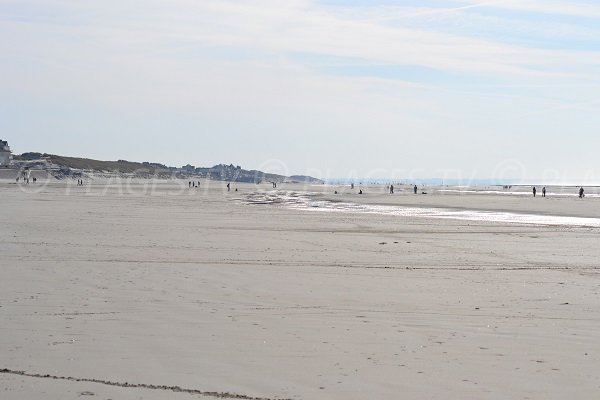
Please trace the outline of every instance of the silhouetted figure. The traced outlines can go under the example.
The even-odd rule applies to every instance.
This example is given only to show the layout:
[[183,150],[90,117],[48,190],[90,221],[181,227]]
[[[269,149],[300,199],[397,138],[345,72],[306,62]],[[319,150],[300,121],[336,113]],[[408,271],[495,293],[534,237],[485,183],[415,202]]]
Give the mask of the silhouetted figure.
[[351,189],[354,189],[354,183],[351,183]]
[[227,190],[229,193],[230,189],[230,183],[228,183],[227,186]]
[[362,190],[361,190],[359,190],[359,194],[361,194],[362,196],[363,192]]
[[536,197],[537,190],[536,187],[533,187],[532,193],[533,191],[533,197]]
[[414,194],[417,194],[417,189],[418,191],[417,185],[414,185],[413,192],[414,190]]
[[238,188],[235,188],[235,192],[238,192]]
[[392,185],[391,184],[389,188],[390,194],[394,194],[394,186]]
[[334,194],[338,194],[338,192],[336,191],[334,191]]
[[33,179],[33,183],[36,183],[37,182],[37,178],[35,176]]
[[542,197],[546,197],[546,188],[545,185],[542,189]]
[[583,187],[580,187],[579,192],[579,198],[583,198],[585,195],[584,196],[584,191]]
[[190,180],[188,183],[188,187],[191,188],[191,184],[192,184]]

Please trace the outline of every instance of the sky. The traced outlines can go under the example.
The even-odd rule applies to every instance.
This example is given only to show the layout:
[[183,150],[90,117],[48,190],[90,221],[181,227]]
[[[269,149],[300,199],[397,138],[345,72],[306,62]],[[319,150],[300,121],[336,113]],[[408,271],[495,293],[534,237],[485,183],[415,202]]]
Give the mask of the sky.
[[174,166],[228,164],[286,174],[306,174],[323,178],[540,178],[553,181],[600,180],[600,2],[587,0],[417,0],[410,1],[274,0],[0,0],[0,139],[8,140],[15,153],[35,151],[108,160],[152,161]]

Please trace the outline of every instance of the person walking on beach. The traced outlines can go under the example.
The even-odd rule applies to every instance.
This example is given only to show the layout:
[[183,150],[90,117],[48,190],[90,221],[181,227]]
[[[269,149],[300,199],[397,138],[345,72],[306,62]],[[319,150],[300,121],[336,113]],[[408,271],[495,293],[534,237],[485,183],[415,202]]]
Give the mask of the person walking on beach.
[[536,193],[537,191],[536,187],[533,187],[533,197],[536,197]]
[[546,197],[546,188],[545,185],[542,189],[542,197]]
[[414,194],[417,194],[417,189],[418,191],[417,185],[414,185],[413,192],[414,190]]
[[229,193],[230,189],[230,183],[228,183],[227,186],[227,190]]
[[580,187],[579,192],[579,198],[584,198],[584,191],[583,187]]
[[394,186],[392,185],[391,184],[389,188],[390,194],[394,194]]

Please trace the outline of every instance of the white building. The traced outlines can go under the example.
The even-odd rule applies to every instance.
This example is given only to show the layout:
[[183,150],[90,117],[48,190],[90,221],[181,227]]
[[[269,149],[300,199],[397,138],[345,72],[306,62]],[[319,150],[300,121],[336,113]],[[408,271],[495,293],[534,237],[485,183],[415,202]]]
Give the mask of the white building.
[[7,141],[0,140],[0,167],[10,166],[12,159],[12,154],[9,146]]

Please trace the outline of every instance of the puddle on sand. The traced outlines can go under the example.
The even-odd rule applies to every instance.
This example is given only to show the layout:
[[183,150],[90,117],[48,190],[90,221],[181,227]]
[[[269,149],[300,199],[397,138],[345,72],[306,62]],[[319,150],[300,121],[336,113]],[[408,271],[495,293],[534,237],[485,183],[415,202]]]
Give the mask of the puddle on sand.
[[258,205],[271,205],[294,209],[327,212],[371,214],[405,217],[411,217],[449,219],[488,222],[493,222],[540,225],[583,227],[600,227],[600,218],[593,218],[528,214],[490,211],[468,210],[458,210],[446,208],[429,208],[382,205],[359,204],[346,202],[337,202],[319,199],[317,193],[305,193],[277,191],[279,192],[259,192],[248,194],[242,200],[245,204]]

